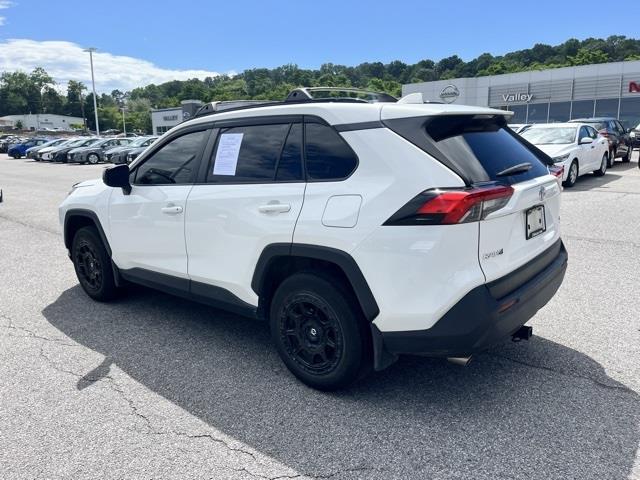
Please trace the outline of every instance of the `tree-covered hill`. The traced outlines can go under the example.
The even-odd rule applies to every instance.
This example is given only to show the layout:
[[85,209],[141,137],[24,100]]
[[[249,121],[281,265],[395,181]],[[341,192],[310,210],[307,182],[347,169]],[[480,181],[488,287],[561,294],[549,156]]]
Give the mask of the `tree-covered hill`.
[[[282,99],[292,89],[299,86],[350,86],[370,89],[399,95],[402,84],[460,77],[471,77],[568,66],[628,60],[640,60],[640,40],[617,36],[611,36],[606,39],[589,38],[585,40],[570,39],[557,46],[537,44],[530,48],[496,56],[485,53],[467,62],[455,55],[436,61],[426,59],[410,65],[397,60],[386,64],[379,62],[365,63],[355,66],[347,66],[328,63],[316,70],[302,69],[292,64],[271,69],[263,68],[250,69],[236,75],[227,75],[182,81],[172,81],[157,85],[140,86],[128,92],[114,91],[109,94],[102,94],[98,100],[101,129],[121,128],[121,115],[117,107],[126,104],[128,125],[143,131],[150,131],[149,109],[176,106],[181,100],[194,99],[205,101],[240,99]],[[89,127],[93,129],[93,95],[83,96],[84,85],[75,81],[69,81],[65,95],[59,93],[52,78],[42,69],[36,69],[30,74],[23,72],[4,72],[0,77],[0,115],[27,113],[57,113],[81,116],[83,106]]]

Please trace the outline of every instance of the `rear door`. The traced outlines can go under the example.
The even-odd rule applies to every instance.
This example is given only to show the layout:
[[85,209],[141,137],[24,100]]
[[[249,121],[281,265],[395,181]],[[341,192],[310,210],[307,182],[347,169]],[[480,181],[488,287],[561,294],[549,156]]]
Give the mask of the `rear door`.
[[511,186],[513,193],[505,207],[490,214],[478,224],[479,240],[478,257],[482,269],[488,282],[504,276],[539,255],[554,244],[559,238],[560,188],[556,178],[549,174],[545,155],[509,129],[502,117],[486,115],[452,115],[437,117],[426,123],[425,128],[435,147],[433,154],[445,159],[473,186],[496,184]]
[[251,289],[251,280],[260,254],[267,245],[275,243],[291,243],[296,222],[302,206],[305,188],[302,160],[302,118],[275,117],[270,119],[240,119],[217,125],[217,134],[204,159],[199,181],[190,192],[187,202],[185,233],[188,255],[188,271],[194,293],[215,295],[215,287],[222,288],[248,304],[257,305],[257,296]]

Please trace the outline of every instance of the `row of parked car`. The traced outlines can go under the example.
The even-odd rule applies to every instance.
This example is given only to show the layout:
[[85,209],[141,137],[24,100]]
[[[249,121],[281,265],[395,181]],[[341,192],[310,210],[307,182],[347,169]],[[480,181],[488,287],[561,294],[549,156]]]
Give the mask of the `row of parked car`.
[[157,139],[157,136],[146,136],[142,137],[117,137],[113,138],[95,137],[81,137],[52,139],[36,137],[27,139],[17,139],[7,145],[6,153],[15,159],[24,157],[39,161],[48,161],[64,163],[96,164],[102,162],[117,163],[115,164],[129,163]]
[[598,176],[605,175],[607,169],[613,167],[617,158],[624,163],[630,162],[633,149],[640,146],[640,125],[632,129],[626,129],[616,118],[588,118],[572,120],[564,123],[511,125],[511,128],[552,158],[556,166],[563,169],[562,178],[565,187],[572,187],[579,176],[592,172]]

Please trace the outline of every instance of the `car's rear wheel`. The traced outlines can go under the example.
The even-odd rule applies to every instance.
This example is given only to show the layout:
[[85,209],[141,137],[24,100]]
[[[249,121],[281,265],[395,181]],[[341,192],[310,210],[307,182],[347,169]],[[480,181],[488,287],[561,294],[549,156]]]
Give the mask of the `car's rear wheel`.
[[621,159],[623,163],[629,163],[630,161],[630,153],[631,151],[628,147],[627,152]]
[[564,186],[569,188],[574,186],[577,180],[579,172],[579,166],[577,160],[574,159],[569,167],[569,171],[567,176],[567,180],[563,184]]
[[602,157],[601,164],[599,169],[593,172],[595,176],[604,176],[606,173],[607,168],[608,164],[608,157],[607,153],[604,153]]
[[110,258],[95,227],[83,227],[78,230],[73,239],[71,253],[74,266],[78,280],[84,291],[93,299],[99,301],[106,301],[115,298],[118,292],[115,281]]
[[95,164],[99,163],[99,157],[97,154],[93,153],[92,153],[87,156],[88,163],[92,164],[96,165]]
[[308,273],[297,273],[286,279],[278,288],[271,303],[270,316],[271,334],[279,354],[288,369],[300,380],[310,386],[322,390],[333,390],[345,387],[354,382],[367,367],[369,360],[367,343],[368,337],[363,318],[346,288],[338,288],[340,283]]

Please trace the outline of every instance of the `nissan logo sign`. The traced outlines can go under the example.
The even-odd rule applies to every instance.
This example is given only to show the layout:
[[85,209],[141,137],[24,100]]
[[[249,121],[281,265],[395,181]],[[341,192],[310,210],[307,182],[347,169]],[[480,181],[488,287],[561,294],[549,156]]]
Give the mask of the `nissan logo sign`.
[[442,100],[447,103],[451,103],[455,101],[459,97],[460,93],[458,89],[455,85],[450,84],[443,88],[439,95]]

